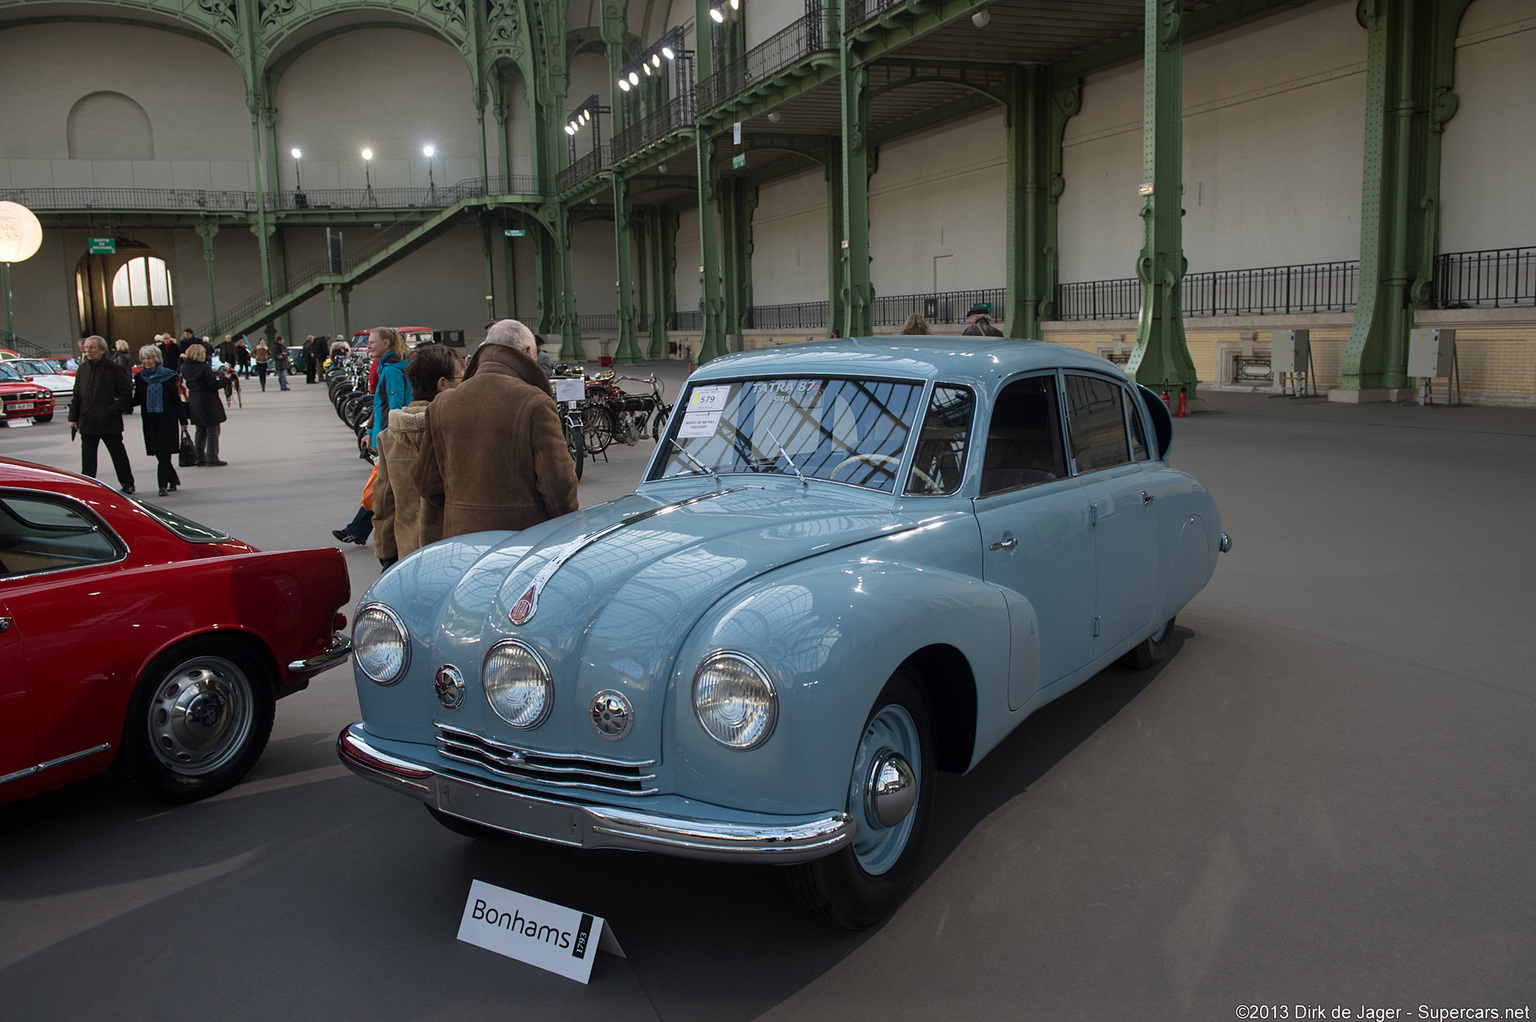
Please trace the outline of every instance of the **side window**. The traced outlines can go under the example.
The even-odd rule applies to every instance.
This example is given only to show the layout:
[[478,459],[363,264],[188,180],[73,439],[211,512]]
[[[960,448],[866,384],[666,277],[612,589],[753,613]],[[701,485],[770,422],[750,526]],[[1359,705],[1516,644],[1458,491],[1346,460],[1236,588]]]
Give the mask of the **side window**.
[[125,552],[117,538],[67,502],[29,493],[12,493],[0,494],[0,576],[24,575],[119,560]]
[[1066,374],[1069,431],[1078,474],[1083,474],[1131,462],[1123,389],[1112,381],[1100,377]]
[[1138,462],[1151,460],[1149,450],[1143,412],[1138,395],[1132,390],[1126,403],[1127,415],[1130,427],[1132,460]]
[[934,389],[922,426],[911,471],[904,492],[910,495],[952,494],[959,487],[963,474],[975,402],[971,389],[950,384],[937,384]]
[[1066,460],[1062,437],[1055,375],[1024,378],[1008,385],[997,397],[988,427],[980,491],[982,496],[1001,491],[1049,481],[1067,476]]

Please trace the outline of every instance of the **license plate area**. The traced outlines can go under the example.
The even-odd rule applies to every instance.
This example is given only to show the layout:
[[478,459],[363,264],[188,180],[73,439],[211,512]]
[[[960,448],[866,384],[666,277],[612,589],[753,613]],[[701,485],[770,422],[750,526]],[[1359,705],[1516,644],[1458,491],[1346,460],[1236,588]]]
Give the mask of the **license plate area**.
[[481,786],[438,775],[435,780],[435,797],[437,808],[442,812],[524,836],[577,847],[582,846],[582,823],[580,810]]

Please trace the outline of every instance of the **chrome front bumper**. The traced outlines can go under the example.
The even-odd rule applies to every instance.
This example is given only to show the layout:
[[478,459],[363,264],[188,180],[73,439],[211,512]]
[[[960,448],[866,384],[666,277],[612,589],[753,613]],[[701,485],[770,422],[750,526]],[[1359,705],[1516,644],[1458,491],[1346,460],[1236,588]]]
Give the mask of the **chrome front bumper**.
[[350,638],[339,633],[333,633],[332,643],[324,652],[303,659],[290,662],[286,667],[290,673],[307,675],[319,673],[345,662],[352,654],[352,642]]
[[744,860],[788,864],[812,860],[833,853],[851,841],[856,826],[851,816],[843,812],[757,824],[697,819],[601,805],[590,805],[525,794],[511,789],[440,772],[421,762],[405,759],[380,749],[359,721],[339,734],[336,748],[341,761],[355,773],[450,815],[514,834],[574,847],[642,850],[715,861]]

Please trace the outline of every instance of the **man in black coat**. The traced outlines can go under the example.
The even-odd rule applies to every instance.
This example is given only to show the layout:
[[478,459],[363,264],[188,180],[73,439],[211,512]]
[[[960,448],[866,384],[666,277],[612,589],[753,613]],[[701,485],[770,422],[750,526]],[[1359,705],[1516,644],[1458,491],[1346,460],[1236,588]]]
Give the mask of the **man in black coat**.
[[133,473],[123,441],[123,413],[131,410],[133,393],[132,377],[129,371],[106,356],[107,346],[103,337],[92,335],[81,341],[82,360],[76,373],[73,393],[68,412],[68,420],[72,427],[77,427],[82,441],[82,474],[94,478],[97,472],[99,443],[105,442],[123,493],[132,494],[135,490]]

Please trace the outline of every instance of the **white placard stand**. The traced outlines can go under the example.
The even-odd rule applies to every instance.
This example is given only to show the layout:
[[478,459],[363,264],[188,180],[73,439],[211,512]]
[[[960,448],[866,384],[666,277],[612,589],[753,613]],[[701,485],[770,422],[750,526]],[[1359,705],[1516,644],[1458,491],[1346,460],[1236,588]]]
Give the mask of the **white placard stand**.
[[472,884],[457,935],[458,939],[586,984],[590,977],[597,949],[621,957],[625,956],[605,919],[476,880]]

